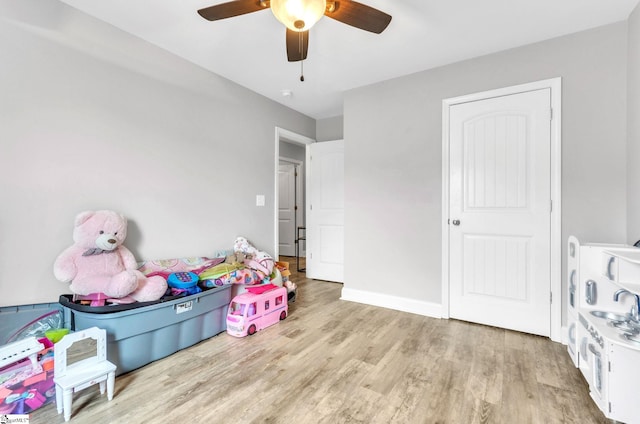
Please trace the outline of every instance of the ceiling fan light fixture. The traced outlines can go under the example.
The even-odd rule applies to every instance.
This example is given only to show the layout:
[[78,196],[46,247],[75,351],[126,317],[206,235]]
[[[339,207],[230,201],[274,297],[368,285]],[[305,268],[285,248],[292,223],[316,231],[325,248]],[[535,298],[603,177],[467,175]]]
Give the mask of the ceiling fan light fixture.
[[326,9],[326,0],[270,0],[271,9],[275,17],[288,28],[293,31],[301,32],[306,31],[310,28],[323,17]]

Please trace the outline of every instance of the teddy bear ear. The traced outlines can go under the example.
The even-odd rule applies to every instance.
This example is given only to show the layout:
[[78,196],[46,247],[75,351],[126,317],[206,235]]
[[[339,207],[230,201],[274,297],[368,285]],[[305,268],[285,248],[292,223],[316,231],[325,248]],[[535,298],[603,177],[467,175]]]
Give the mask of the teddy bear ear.
[[74,225],[77,227],[81,225],[93,216],[96,213],[93,211],[84,211],[86,212],[82,212],[76,216]]

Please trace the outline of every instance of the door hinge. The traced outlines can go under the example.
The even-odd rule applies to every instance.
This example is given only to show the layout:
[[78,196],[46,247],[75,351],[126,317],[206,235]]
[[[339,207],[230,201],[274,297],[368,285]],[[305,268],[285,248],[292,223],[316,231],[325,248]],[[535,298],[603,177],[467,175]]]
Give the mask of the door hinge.
[[550,200],[550,213],[553,212],[553,200]]
[[312,205],[311,203],[309,207],[310,209],[311,211],[312,209]]
[[550,120],[553,120],[553,108],[551,108],[550,111]]
[[448,219],[447,222],[448,225],[450,225],[450,219]]
[[296,211],[298,210],[298,206],[296,204],[294,207],[295,212]]
[[553,303],[553,292],[550,292],[550,303]]
[[612,410],[611,402],[608,402],[609,412],[610,414]]

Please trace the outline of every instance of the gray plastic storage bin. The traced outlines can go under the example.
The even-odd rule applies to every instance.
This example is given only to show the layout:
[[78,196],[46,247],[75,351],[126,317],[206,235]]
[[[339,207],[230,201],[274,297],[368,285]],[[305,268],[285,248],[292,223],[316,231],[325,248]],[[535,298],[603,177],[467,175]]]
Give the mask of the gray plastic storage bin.
[[70,325],[71,330],[76,331],[96,326],[107,330],[108,348],[108,360],[117,365],[117,376],[167,356],[226,330],[226,317],[228,306],[231,300],[231,286],[222,286],[193,295],[155,304],[115,312],[101,313],[87,312],[61,302],[65,315],[65,322]]

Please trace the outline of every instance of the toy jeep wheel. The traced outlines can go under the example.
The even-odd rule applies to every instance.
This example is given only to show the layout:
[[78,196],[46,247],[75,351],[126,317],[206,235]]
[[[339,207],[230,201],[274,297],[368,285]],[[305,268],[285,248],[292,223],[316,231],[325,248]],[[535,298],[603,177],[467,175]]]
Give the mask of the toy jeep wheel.
[[247,333],[249,334],[247,335],[252,335],[256,333],[256,326],[252,324],[248,329]]
[[285,319],[287,315],[285,311],[282,311],[280,315],[280,320],[284,320]]

